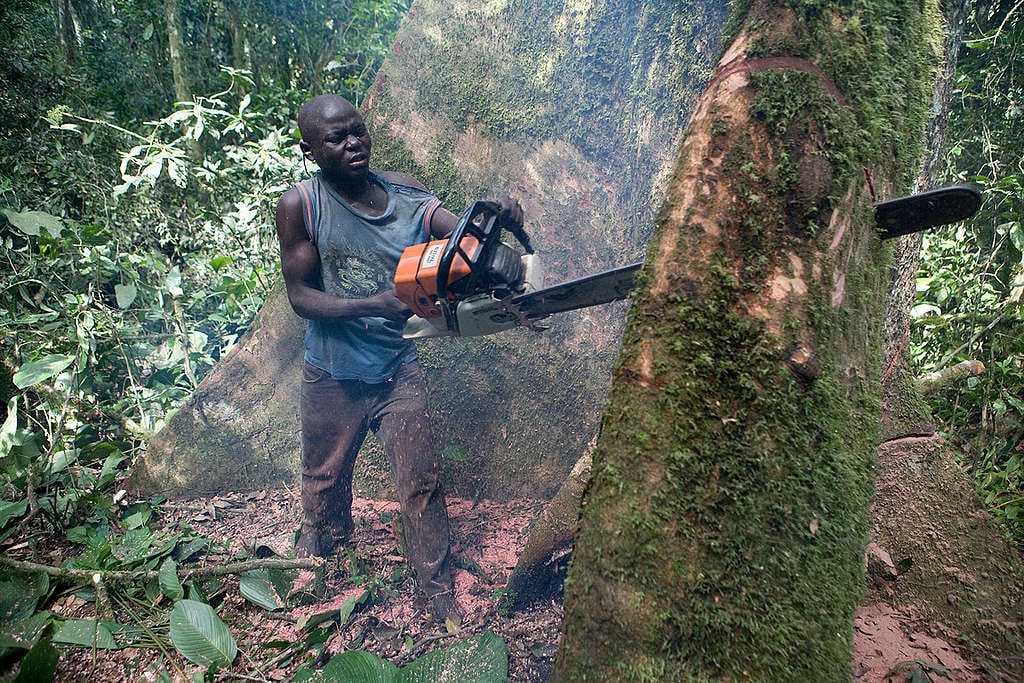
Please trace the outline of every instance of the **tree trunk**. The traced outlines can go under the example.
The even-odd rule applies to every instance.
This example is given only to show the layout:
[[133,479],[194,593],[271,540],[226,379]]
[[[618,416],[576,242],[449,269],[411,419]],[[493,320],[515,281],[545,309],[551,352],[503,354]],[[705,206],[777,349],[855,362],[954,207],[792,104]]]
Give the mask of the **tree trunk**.
[[934,7],[917,3],[862,5],[828,2],[791,6],[754,0],[693,115],[627,324],[624,345],[598,442],[566,587],[564,632],[556,664],[555,680],[842,680],[849,677],[853,613],[864,591],[863,567],[880,401],[881,328],[888,277],[886,250],[874,233],[871,202],[907,192],[918,166],[935,59],[930,40],[937,34]]
[[241,13],[241,9],[237,0],[223,0],[219,4],[226,22],[231,41],[232,68],[239,70],[252,70],[247,54],[246,35],[245,25]]
[[[1024,639],[1024,572],[1018,552],[1006,541],[1004,531],[985,510],[968,475],[958,465],[953,452],[935,431],[929,410],[922,396],[943,386],[986,371],[982,362],[970,360],[918,379],[909,358],[910,312],[914,300],[921,242],[921,234],[901,238],[896,245],[884,331],[883,409],[871,538],[902,570],[897,578],[871,582],[873,588],[862,613],[881,605],[895,615],[908,643],[922,630],[964,650],[965,657],[998,680],[1018,680],[1024,663],[1020,657],[1020,644]],[[943,171],[946,127],[951,95],[956,82],[956,63],[971,3],[966,0],[952,0],[943,9],[947,30],[943,48],[943,63],[932,100],[931,115],[926,129],[927,151],[917,185],[921,190],[936,186]]]
[[[930,411],[914,389],[915,373],[909,360],[910,312],[915,298],[922,234],[916,233],[896,239],[890,282],[890,295],[883,327],[883,350],[886,366],[883,375],[883,406],[881,428],[883,441],[904,436],[934,434]],[[951,94],[956,82],[956,67],[965,23],[970,7],[970,0],[953,0],[943,7],[946,29],[942,52],[943,62],[933,91],[931,113],[925,130],[926,138],[924,162],[914,189],[920,191],[936,187],[943,171],[945,139]]]
[[70,0],[51,0],[54,12],[56,33],[65,61],[69,64],[73,64],[77,61],[78,49],[78,34],[75,24],[73,7]]
[[188,75],[187,62],[185,55],[181,17],[180,5],[178,0],[164,0],[165,18],[168,38],[169,58],[171,63],[176,102],[192,102],[193,94]]
[[[613,2],[539,4],[522,0],[501,4],[417,0],[363,109],[374,135],[374,167],[408,171],[443,196],[448,207],[459,213],[473,200],[513,192],[527,209],[527,226],[551,284],[638,260],[652,225],[656,199],[662,196],[677,140],[700,89],[710,74],[725,3]],[[616,305],[556,316],[543,335],[522,330],[479,339],[443,339],[419,345],[431,390],[435,434],[448,489],[455,495],[493,497],[550,497],[594,438],[620,339],[624,306]],[[276,423],[276,418],[296,413],[291,397],[300,377],[301,333],[280,330],[272,335],[281,349],[255,343],[224,360],[202,385],[194,401],[175,414],[136,470],[136,483],[147,490],[181,494],[280,483],[282,469],[297,470],[298,422]],[[384,496],[369,474],[387,472],[387,464],[371,446],[359,463],[361,492]],[[279,368],[274,389],[244,380],[262,356],[293,359]]]

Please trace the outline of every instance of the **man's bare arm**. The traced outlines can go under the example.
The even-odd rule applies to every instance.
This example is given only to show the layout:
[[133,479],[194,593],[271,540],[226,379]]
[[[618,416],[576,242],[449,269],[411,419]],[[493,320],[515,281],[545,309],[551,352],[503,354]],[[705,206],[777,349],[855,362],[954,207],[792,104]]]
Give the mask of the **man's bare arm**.
[[362,299],[351,299],[334,296],[322,291],[320,283],[321,277],[319,255],[315,246],[308,238],[302,215],[302,202],[298,191],[292,187],[281,198],[277,206],[275,219],[281,254],[282,270],[290,303],[299,316],[308,319],[334,319],[375,316],[404,321],[411,313],[407,306],[397,298],[392,290]]

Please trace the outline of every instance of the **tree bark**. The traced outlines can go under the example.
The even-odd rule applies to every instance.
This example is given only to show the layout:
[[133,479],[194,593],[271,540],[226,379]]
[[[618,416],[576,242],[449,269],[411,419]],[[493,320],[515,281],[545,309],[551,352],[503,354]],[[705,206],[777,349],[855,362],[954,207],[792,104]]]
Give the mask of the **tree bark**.
[[[886,366],[883,376],[883,409],[881,419],[881,441],[912,435],[935,434],[930,411],[914,388],[915,372],[910,361],[910,313],[916,294],[916,285],[923,234],[916,233],[896,239],[894,247],[893,266],[890,277],[890,295],[883,327],[883,350]],[[970,0],[951,0],[942,6],[946,30],[942,46],[942,62],[932,95],[932,107],[925,131],[925,155],[914,190],[921,191],[936,187],[944,170],[945,141],[951,94],[956,82],[956,67],[966,19],[971,7]]]
[[[914,615],[902,625],[908,639],[926,625],[933,636],[962,647],[965,657],[987,670],[994,680],[1018,680],[1021,673],[1020,642],[1024,641],[1024,572],[1019,553],[1006,541],[1005,532],[984,509],[969,475],[958,465],[954,452],[936,432],[923,396],[947,384],[986,371],[981,361],[967,361],[918,379],[909,357],[910,311],[914,301],[922,235],[902,237],[896,244],[884,330],[883,408],[875,494],[872,506],[871,540],[904,568],[896,579],[872,590],[866,609],[878,603],[895,612]],[[924,190],[937,185],[943,172],[946,128],[951,94],[957,81],[956,64],[971,3],[966,0],[953,0],[942,7],[947,30],[943,46],[943,61],[933,94],[931,112],[926,131],[926,154],[917,187]]]
[[826,1],[796,6],[754,0],[691,119],[628,321],[622,353],[603,421],[566,586],[564,630],[554,680],[842,680],[849,677],[853,613],[864,592],[863,567],[880,401],[881,328],[888,277],[886,251],[873,230],[871,202],[909,188],[918,166],[936,56],[929,41],[936,35],[934,6],[908,2],[864,6]]
[[73,7],[70,0],[51,0],[54,12],[56,34],[65,60],[69,64],[73,64],[77,61],[78,51],[78,34],[75,24]]
[[576,463],[558,491],[538,518],[533,523],[527,541],[507,582],[506,605],[509,609],[519,609],[541,600],[558,596],[561,592],[565,569],[568,564],[580,502],[591,473],[592,455],[588,452]]
[[[521,0],[500,4],[417,0],[362,110],[374,133],[374,167],[410,172],[443,197],[447,207],[459,213],[473,200],[512,192],[526,208],[528,229],[551,284],[639,260],[670,171],[673,151],[699,90],[710,74],[725,3],[648,2],[538,3]],[[624,306],[616,305],[556,316],[543,335],[521,330],[479,339],[443,339],[419,345],[431,390],[435,435],[448,490],[456,496],[550,498],[596,434],[620,338]],[[293,399],[300,375],[301,323],[287,316],[258,332],[280,346],[252,343],[219,364],[189,405],[183,407],[154,440],[137,471],[136,482],[147,490],[174,493],[263,486],[294,478],[298,460],[298,422]],[[360,461],[360,490],[370,495],[387,495],[374,481],[387,478],[387,464],[371,445]],[[274,368],[273,382],[251,382],[252,368]],[[287,304],[277,292],[264,307],[286,310]]]
[[168,38],[169,59],[171,63],[175,98],[175,102],[192,102],[193,94],[189,78],[185,53],[180,5],[179,0],[164,0],[165,19]]

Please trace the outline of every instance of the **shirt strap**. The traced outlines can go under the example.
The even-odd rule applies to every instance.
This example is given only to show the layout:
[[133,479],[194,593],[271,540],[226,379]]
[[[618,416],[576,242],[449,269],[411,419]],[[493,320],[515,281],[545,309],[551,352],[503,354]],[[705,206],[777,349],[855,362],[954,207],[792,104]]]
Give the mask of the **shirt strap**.
[[299,191],[304,210],[303,215],[307,236],[311,242],[315,242],[315,229],[312,216],[312,203],[308,191],[302,183],[296,185]]

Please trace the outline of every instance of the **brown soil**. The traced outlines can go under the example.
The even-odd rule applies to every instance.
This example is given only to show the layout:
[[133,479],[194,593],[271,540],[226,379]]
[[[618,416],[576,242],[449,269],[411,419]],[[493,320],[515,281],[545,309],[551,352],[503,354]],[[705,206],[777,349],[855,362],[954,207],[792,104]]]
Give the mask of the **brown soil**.
[[[430,619],[409,575],[395,533],[396,502],[357,499],[354,504],[355,531],[352,540],[363,574],[381,587],[371,605],[359,607],[345,625],[334,632],[318,665],[337,652],[355,648],[369,651],[401,666],[428,652],[445,647],[456,639],[491,631],[504,638],[508,650],[510,681],[541,682],[550,677],[562,616],[561,605],[550,601],[507,616],[499,611],[501,592],[521,550],[530,524],[543,508],[542,500],[498,503],[449,498],[457,595],[467,620],[455,635]],[[240,653],[229,674],[219,675],[218,680],[288,681],[301,665],[312,666],[316,651],[305,653],[288,662],[272,663],[277,654],[270,643],[303,640],[302,618],[340,608],[346,598],[359,595],[365,588],[351,581],[351,560],[344,553],[325,564],[321,602],[271,614],[240,597],[235,579],[230,580],[215,609],[233,631]],[[300,517],[296,491],[282,489],[248,494],[226,495],[211,499],[181,500],[164,504],[165,523],[171,527],[187,525],[200,534],[223,543],[227,553],[266,546],[282,555],[289,555]],[[158,650],[97,651],[95,660],[87,649],[64,650],[56,681],[155,681],[162,671],[175,672]],[[51,609],[69,617],[92,618],[92,606],[70,597]],[[175,654],[176,664],[187,673],[201,670]],[[314,573],[304,570],[296,583],[311,582]]]
[[[562,607],[554,601],[506,616],[499,609],[501,591],[524,544],[530,523],[544,509],[541,501],[520,500],[507,503],[450,499],[458,600],[468,616],[460,633],[452,634],[429,620],[408,576],[391,521],[397,504],[358,498],[354,506],[357,525],[353,540],[366,576],[376,576],[382,588],[371,605],[359,608],[344,626],[336,629],[318,663],[345,649],[365,649],[401,666],[456,639],[490,630],[505,639],[509,655],[509,680],[518,683],[545,682],[551,673],[561,627]],[[988,681],[979,667],[966,659],[957,648],[957,634],[948,632],[939,624],[923,623],[913,614],[889,606],[893,583],[876,583],[856,617],[851,675],[853,681],[869,683],[909,680],[915,670],[931,675],[918,680]],[[271,614],[240,597],[235,580],[229,580],[216,608],[236,636],[240,653],[230,673],[218,674],[218,680],[288,681],[299,665],[311,666],[315,651],[302,653],[292,661],[274,662],[273,642],[302,640],[301,618],[335,608],[364,589],[351,581],[351,561],[345,555],[326,564],[321,602]],[[164,504],[165,521],[171,526],[188,525],[198,533],[223,542],[229,552],[267,546],[283,556],[289,554],[299,518],[295,491],[281,489]],[[175,670],[158,650],[98,651],[94,660],[90,650],[68,650],[61,660],[57,681],[156,680],[160,672]],[[92,606],[69,598],[52,609],[66,615],[89,618]],[[178,667],[188,673],[200,670],[173,653]],[[302,581],[313,577],[308,571]]]

